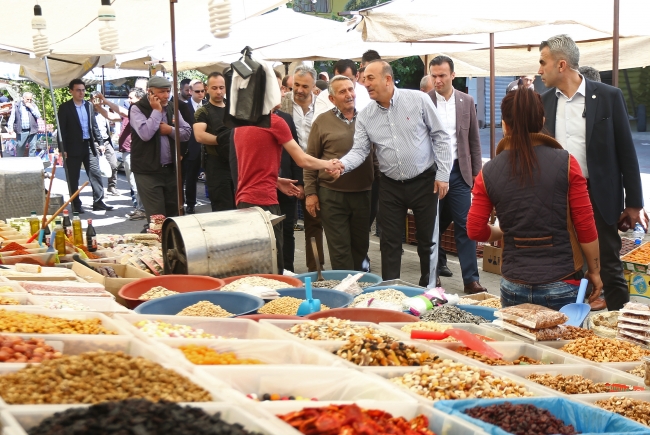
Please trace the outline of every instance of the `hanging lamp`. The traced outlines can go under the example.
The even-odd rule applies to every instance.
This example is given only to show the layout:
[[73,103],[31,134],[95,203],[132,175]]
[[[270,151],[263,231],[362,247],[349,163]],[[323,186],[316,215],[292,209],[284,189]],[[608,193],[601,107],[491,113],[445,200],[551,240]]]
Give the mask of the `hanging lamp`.
[[224,38],[228,37],[231,30],[231,4],[230,0],[210,0],[208,7],[209,10],[210,26],[212,34],[217,38]]
[[34,16],[32,20],[32,29],[37,30],[37,33],[33,35],[33,42],[34,52],[36,57],[41,58],[49,54],[50,51],[48,39],[44,32],[46,28],[46,21],[42,14],[42,10],[39,4],[34,6]]
[[119,46],[119,41],[117,28],[112,25],[116,20],[115,10],[111,5],[111,0],[101,0],[101,5],[98,12],[98,20],[104,23],[104,24],[99,30],[100,45],[103,51],[114,52]]

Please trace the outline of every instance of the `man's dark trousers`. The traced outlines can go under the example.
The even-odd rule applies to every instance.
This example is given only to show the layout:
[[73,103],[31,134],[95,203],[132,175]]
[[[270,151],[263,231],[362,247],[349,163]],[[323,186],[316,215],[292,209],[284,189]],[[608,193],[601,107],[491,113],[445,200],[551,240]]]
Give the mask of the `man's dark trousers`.
[[407,210],[411,209],[415,215],[417,249],[420,260],[421,276],[419,286],[427,287],[429,283],[430,264],[431,254],[434,247],[433,234],[437,212],[438,196],[434,191],[436,171],[433,166],[412,179],[401,181],[394,180],[383,174],[380,186],[378,222],[382,230],[380,241],[380,248],[382,260],[382,276],[384,280],[399,279],[401,270],[402,244]]

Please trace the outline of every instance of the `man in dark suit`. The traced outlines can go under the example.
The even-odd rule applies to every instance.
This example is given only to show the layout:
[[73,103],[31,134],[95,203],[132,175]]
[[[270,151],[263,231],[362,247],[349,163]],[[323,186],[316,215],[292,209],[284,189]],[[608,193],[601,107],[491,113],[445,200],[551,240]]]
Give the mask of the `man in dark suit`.
[[545,129],[576,158],[587,181],[599,239],[602,278],[606,305],[609,310],[620,310],[629,299],[628,285],[625,280],[619,254],[621,241],[618,231],[618,222],[629,219],[633,228],[637,222],[647,229],[643,200],[639,166],[630,128],[626,107],[622,92],[617,88],[585,79],[578,71],[579,63],[579,48],[568,35],[557,35],[540,44],[540,67],[538,72],[547,87],[552,88],[542,95],[545,109]]
[[[84,100],[85,86],[82,80],[75,79],[70,82],[69,87],[72,98],[61,105],[58,111],[59,125],[61,132],[62,141],[59,145],[59,151],[63,153],[66,159],[68,185],[71,196],[78,189],[80,172],[82,162],[85,169],[93,191],[93,211],[104,210],[108,211],[114,209],[103,202],[104,193],[98,159],[97,143],[103,143],[102,136],[97,124],[93,105]],[[81,201],[78,196],[73,202],[73,211],[80,213],[85,213],[81,206]]]
[[[201,167],[201,144],[197,142],[193,132],[188,142],[187,150],[184,155],[182,167],[183,178],[185,186],[185,192],[186,214],[195,214],[197,180]],[[205,84],[199,80],[193,80],[189,83],[190,87],[191,98],[186,102],[192,119],[186,120],[192,127],[195,121],[194,115],[196,111],[208,101],[205,98]]]
[[[452,155],[452,168],[449,181],[450,185],[449,191],[445,198],[440,201],[439,222],[439,239],[453,220],[455,240],[462,272],[465,293],[472,294],[488,291],[480,284],[476,253],[476,243],[467,236],[466,223],[471,201],[471,190],[475,179],[482,167],[481,150],[476,111],[472,97],[453,88],[452,83],[455,76],[453,59],[440,55],[430,61],[429,68],[434,87],[428,94],[437,108],[439,117],[445,122],[450,139]],[[447,265],[445,252],[438,242],[437,286],[439,283],[439,276],[453,276]]]

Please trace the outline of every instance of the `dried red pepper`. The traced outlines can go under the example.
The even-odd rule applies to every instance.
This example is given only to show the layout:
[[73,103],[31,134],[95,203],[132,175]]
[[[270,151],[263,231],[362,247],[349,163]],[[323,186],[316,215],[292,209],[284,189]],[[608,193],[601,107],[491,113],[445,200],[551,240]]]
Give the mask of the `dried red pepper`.
[[389,413],[379,410],[363,410],[356,405],[332,405],[320,408],[306,408],[300,411],[277,416],[305,435],[377,435],[381,434],[400,435],[436,435],[428,429],[429,421],[424,415],[420,415],[409,421],[401,417],[394,417]]
[[14,251],[17,250],[25,249],[25,247],[19,244],[14,242],[10,242],[2,247],[2,249],[0,249],[0,252]]

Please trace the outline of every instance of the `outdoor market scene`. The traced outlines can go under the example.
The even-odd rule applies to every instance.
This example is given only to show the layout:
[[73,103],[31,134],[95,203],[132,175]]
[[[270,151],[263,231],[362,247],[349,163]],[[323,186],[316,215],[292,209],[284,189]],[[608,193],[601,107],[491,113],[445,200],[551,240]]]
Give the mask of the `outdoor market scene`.
[[650,29],[650,2],[643,0],[548,0],[541,5],[478,0],[449,4],[420,0],[3,0],[3,31],[0,40],[0,435],[497,435],[650,434],[650,248],[645,200],[650,200]]

